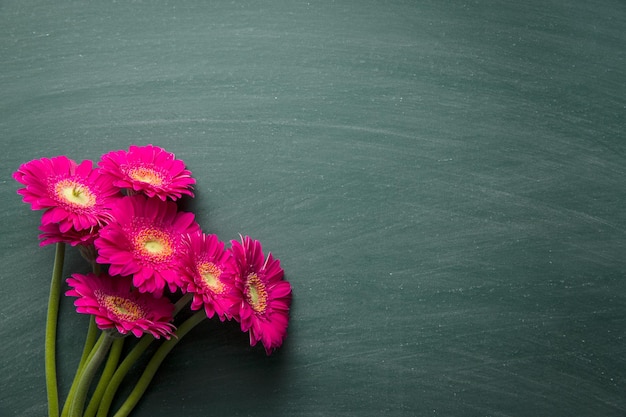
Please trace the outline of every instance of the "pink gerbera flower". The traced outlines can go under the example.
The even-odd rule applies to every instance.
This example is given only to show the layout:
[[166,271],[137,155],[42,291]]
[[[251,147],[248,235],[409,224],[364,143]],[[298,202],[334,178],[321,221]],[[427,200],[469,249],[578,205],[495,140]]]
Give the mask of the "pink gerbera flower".
[[13,174],[14,179],[26,186],[16,191],[23,196],[23,201],[30,204],[33,210],[45,209],[42,219],[43,226],[58,222],[61,233],[72,229],[77,230],[89,229],[102,224],[110,219],[109,208],[112,203],[112,199],[118,196],[119,190],[114,187],[110,179],[101,175],[98,169],[93,169],[92,161],[86,160],[79,164],[65,156],[59,156],[50,159],[46,158],[31,161],[24,164]]
[[78,231],[73,228],[61,233],[58,222],[46,225],[42,225],[38,228],[43,232],[38,236],[41,240],[39,245],[43,247],[47,245],[59,243],[65,243],[78,248],[79,251],[86,260],[93,264],[96,260],[96,253],[94,243],[99,231],[99,227],[95,227]]
[[115,186],[142,193],[150,197],[157,197],[164,201],[168,197],[175,201],[183,195],[193,196],[192,187],[196,180],[191,177],[191,172],[186,169],[183,161],[176,159],[174,154],[170,153],[159,147],[151,145],[141,147],[133,145],[127,150],[114,151],[103,155],[99,165],[105,174],[112,178]]
[[291,301],[291,287],[288,281],[283,280],[284,272],[280,266],[280,262],[270,254],[265,259],[260,242],[247,237],[242,237],[242,242],[232,241],[231,251],[237,266],[236,286],[242,295],[238,318],[240,322],[242,331],[249,331],[251,345],[254,346],[257,342],[261,341],[268,355],[276,348],[281,346],[285,338],[289,317],[289,309]]
[[180,282],[178,271],[182,247],[181,235],[194,232],[200,228],[195,221],[193,213],[179,212],[175,202],[147,198],[141,195],[122,197],[112,212],[114,220],[100,230],[99,237],[94,241],[98,254],[97,263],[110,264],[108,272],[112,275],[133,275],[134,285],[142,292],[152,292],[160,296],[166,283],[172,292],[176,291]]
[[122,334],[132,333],[139,338],[144,333],[150,333],[156,338],[164,337],[169,339],[176,327],[171,323],[174,306],[167,298],[157,298],[151,294],[141,293],[132,289],[132,277],[114,277],[104,274],[97,276],[92,273],[87,275],[75,274],[66,280],[71,288],[65,295],[78,297],[74,304],[77,308],[78,313],[95,315],[95,321],[100,329],[115,329]]
[[89,229],[76,230],[72,228],[64,232],[60,232],[60,224],[56,223],[45,225],[41,225],[39,228],[42,233],[38,236],[41,239],[40,246],[44,246],[61,242],[69,244],[72,246],[84,245],[82,246],[92,245],[95,239],[98,235],[99,227],[93,227]]
[[240,300],[238,293],[234,287],[234,267],[228,264],[231,259],[230,253],[224,249],[224,243],[220,241],[215,234],[204,234],[199,230],[183,238],[185,246],[184,253],[181,263],[181,277],[187,285],[182,287],[184,291],[193,293],[192,309],[197,310],[204,306],[207,317],[212,318],[216,313],[221,321],[231,318]]

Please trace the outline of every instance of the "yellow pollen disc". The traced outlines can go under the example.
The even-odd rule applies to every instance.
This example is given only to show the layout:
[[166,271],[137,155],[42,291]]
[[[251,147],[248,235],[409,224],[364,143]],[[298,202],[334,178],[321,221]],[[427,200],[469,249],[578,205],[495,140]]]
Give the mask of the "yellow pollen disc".
[[103,306],[119,319],[126,321],[135,321],[145,317],[145,312],[141,306],[128,298],[100,293],[101,294],[97,294],[98,299]]
[[267,306],[267,292],[265,286],[254,272],[248,275],[246,282],[246,297],[248,302],[257,313],[263,313]]
[[96,204],[96,197],[89,188],[84,185],[69,179],[65,179],[58,182],[55,186],[55,192],[60,199],[66,203],[75,206],[90,207]]
[[221,294],[224,290],[224,284],[218,279],[222,272],[220,268],[213,263],[209,262],[202,262],[197,265],[198,271],[202,279],[203,285],[213,292],[217,294]]
[[174,245],[170,235],[164,231],[157,229],[143,229],[134,238],[134,248],[142,255],[153,261],[162,261],[167,259],[174,253]]
[[159,172],[155,170],[148,167],[135,167],[128,171],[128,174],[133,180],[150,184],[154,186],[158,186],[163,184],[164,180],[163,175]]

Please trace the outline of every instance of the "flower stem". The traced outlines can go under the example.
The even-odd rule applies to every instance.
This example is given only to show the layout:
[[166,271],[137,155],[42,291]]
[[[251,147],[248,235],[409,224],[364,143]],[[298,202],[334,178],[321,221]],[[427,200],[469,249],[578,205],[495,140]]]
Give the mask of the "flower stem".
[[98,333],[98,329],[95,320],[95,316],[91,315],[89,324],[82,354],[73,380],[61,413],[61,417],[67,417],[69,411],[69,407],[73,398],[83,368],[90,354],[96,343]]
[[148,364],[133,390],[117,412],[113,417],[127,417],[139,401],[156,373],[159,367],[168,354],[185,335],[206,318],[205,310],[201,310],[193,315],[179,326],[174,336],[162,344],[157,350]]
[[48,401],[48,415],[51,417],[59,417],[59,406],[58,391],[56,369],[56,339],[58,315],[62,282],[62,275],[65,251],[65,244],[61,242],[56,244],[55,258],[51,282],[47,314],[47,319],[45,339],[45,364],[46,382]]
[[[86,361],[94,346],[98,337],[98,328],[96,324],[96,316],[91,315],[89,319],[89,326],[87,329],[87,335],[85,338],[85,343],[83,346],[83,352],[80,357],[74,378],[66,399],[61,412],[61,417],[66,417],[70,410],[69,407],[72,402],[80,376]],[[99,275],[100,273],[100,266],[101,265],[92,260],[91,264],[94,274]]]
[[83,417],[94,417],[98,409],[100,402],[109,383],[115,371],[119,361],[124,343],[125,338],[115,338],[112,345],[107,361],[97,386],[88,405]]
[[189,292],[182,296],[175,304],[174,312],[172,314],[174,318],[193,298],[193,293]]
[[95,316],[91,315],[83,350],[79,364],[79,367],[83,367],[87,360],[89,355],[93,348],[96,342],[98,335],[98,330],[97,326],[95,322]]
[[146,334],[139,341],[131,350],[119,366],[111,378],[100,402],[97,414],[97,417],[107,417],[112,402],[120,384],[131,368],[148,347],[155,339],[152,335]]
[[91,382],[104,358],[105,358],[113,341],[114,337],[107,332],[103,332],[103,339],[97,343],[97,345],[90,356],[81,373],[80,379],[70,406],[69,417],[82,417],[84,406],[91,383]]

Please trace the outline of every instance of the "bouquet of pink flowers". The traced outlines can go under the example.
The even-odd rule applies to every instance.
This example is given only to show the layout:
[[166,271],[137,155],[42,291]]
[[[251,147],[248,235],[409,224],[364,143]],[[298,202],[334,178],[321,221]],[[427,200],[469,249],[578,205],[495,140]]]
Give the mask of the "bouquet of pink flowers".
[[[184,195],[193,197],[194,179],[182,161],[159,146],[135,146],[103,155],[96,168],[90,160],[78,163],[64,156],[34,160],[23,164],[14,174],[14,179],[25,186],[17,191],[34,210],[44,210],[41,222],[40,245],[57,244],[48,308],[45,345],[46,380],[49,417],[108,417],[116,391],[131,368],[156,339],[166,338],[154,352],[134,388],[114,416],[127,416],[142,396],[159,366],[174,346],[195,326],[207,318],[238,321],[243,332],[248,332],[251,346],[261,342],[268,355],[282,344],[286,336],[291,298],[291,288],[278,261],[270,253],[265,257],[260,243],[247,236],[231,241],[228,249],[216,235],[203,232],[193,213],[180,211],[175,201]],[[91,315],[83,352],[64,406],[60,409],[56,373],[56,336],[58,309],[63,285],[63,263],[66,244],[76,247],[91,264],[94,272],[87,274],[74,273],[66,281],[69,288],[65,294],[75,298],[76,312]],[[122,350],[125,338],[131,334],[139,339],[122,359]],[[189,306],[194,313],[180,323],[175,320],[178,313]]]

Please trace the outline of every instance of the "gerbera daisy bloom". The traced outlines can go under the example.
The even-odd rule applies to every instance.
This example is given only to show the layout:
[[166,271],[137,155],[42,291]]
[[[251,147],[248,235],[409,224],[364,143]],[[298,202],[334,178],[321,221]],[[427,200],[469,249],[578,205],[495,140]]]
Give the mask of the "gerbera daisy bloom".
[[162,200],[169,198],[175,200],[184,195],[193,196],[192,187],[196,180],[191,177],[191,172],[186,169],[183,161],[176,159],[174,154],[170,153],[159,147],[151,145],[141,147],[133,145],[127,150],[114,151],[103,155],[99,165],[105,174],[112,178],[115,186],[144,194],[150,197],[157,197]]
[[234,287],[234,268],[229,265],[230,253],[224,249],[224,243],[220,241],[215,234],[205,234],[199,230],[183,238],[184,246],[183,256],[181,260],[181,277],[186,285],[182,286],[183,291],[193,293],[193,298],[191,306],[192,310],[197,310],[204,307],[207,317],[211,318],[216,314],[222,321],[233,316],[234,308],[238,306],[240,298]]
[[134,285],[142,292],[152,292],[160,296],[167,282],[171,292],[176,291],[180,282],[178,271],[182,247],[181,235],[194,232],[200,228],[195,221],[193,213],[178,211],[176,202],[145,198],[142,194],[121,198],[112,211],[114,220],[100,230],[99,237],[94,241],[98,254],[97,263],[110,264],[108,272],[112,275],[133,275]]
[[42,225],[39,228],[42,233],[38,236],[41,239],[40,246],[44,246],[61,242],[69,244],[72,246],[85,245],[91,245],[98,235],[99,227],[94,227],[87,229],[78,230],[71,228],[64,232],[60,232],[60,224],[56,223],[50,223],[52,224]]
[[130,332],[137,337],[141,337],[143,333],[150,333],[156,338],[164,337],[169,339],[176,327],[171,323],[174,306],[167,298],[158,298],[151,294],[141,293],[132,289],[132,277],[111,277],[105,274],[97,275],[91,273],[86,275],[74,274],[66,280],[71,289],[66,292],[67,296],[79,297],[74,303],[78,313],[95,315],[95,322],[101,330],[115,329],[124,336]]
[[237,266],[236,285],[242,295],[242,300],[240,304],[238,319],[244,332],[249,331],[250,343],[253,347],[260,340],[268,355],[276,348],[281,346],[285,338],[289,317],[289,309],[291,302],[291,287],[288,281],[283,280],[284,272],[280,266],[280,262],[270,254],[265,258],[259,241],[253,240],[247,236],[242,238],[241,243],[237,241],[231,241],[231,251]]
[[78,248],[79,252],[86,260],[92,264],[96,263],[96,253],[94,243],[99,231],[99,227],[95,227],[78,231],[72,228],[65,232],[61,232],[58,223],[53,223],[46,225],[42,225],[38,228],[43,232],[38,236],[41,240],[39,244],[41,247],[48,245],[62,242]]
[[31,161],[24,164],[13,174],[14,179],[27,187],[16,190],[23,196],[23,201],[30,204],[33,210],[45,209],[42,219],[42,225],[58,223],[61,232],[66,232],[72,228],[76,230],[88,229],[102,224],[110,219],[109,209],[113,198],[119,197],[119,190],[114,187],[110,179],[101,175],[99,169],[93,169],[92,161],[86,160],[79,164],[65,156],[58,156],[50,159],[46,158]]

